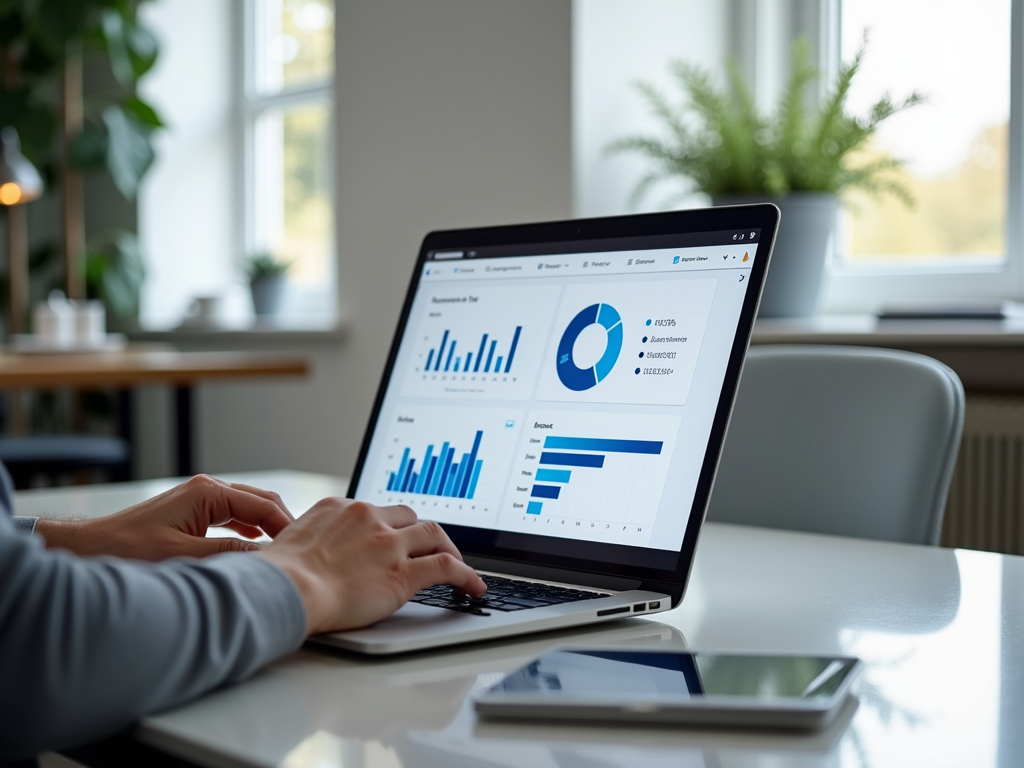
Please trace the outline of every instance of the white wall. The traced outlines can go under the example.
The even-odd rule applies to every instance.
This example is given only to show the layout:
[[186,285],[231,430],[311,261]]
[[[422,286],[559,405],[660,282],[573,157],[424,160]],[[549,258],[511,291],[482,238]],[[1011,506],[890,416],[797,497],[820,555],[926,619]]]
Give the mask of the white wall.
[[[337,7],[337,225],[341,300],[351,319],[351,331],[344,342],[285,350],[310,354],[315,371],[307,382],[203,385],[196,402],[200,420],[198,469],[209,472],[286,467],[343,474],[352,469],[421,238],[431,229],[570,217],[572,210],[570,0],[374,0],[339,0]],[[158,396],[146,395],[142,422],[158,419]],[[144,473],[160,473],[164,458],[144,462]],[[161,440],[162,425],[155,424],[145,437]]]
[[678,188],[670,184],[652,190],[636,209],[627,204],[630,194],[649,166],[641,155],[606,155],[605,148],[612,141],[627,135],[657,133],[659,128],[632,83],[640,80],[652,83],[668,94],[679,93],[667,67],[673,59],[682,59],[719,71],[734,37],[729,21],[732,3],[697,0],[573,0],[573,143],[575,210],[578,216],[596,216],[662,209],[662,202]]

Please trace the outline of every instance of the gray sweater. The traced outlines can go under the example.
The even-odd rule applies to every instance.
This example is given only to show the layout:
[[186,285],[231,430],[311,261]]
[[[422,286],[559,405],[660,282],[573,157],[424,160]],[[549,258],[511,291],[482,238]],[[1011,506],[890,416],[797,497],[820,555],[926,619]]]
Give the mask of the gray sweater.
[[34,518],[13,518],[9,477],[0,464],[0,760],[29,757],[40,751],[88,742],[121,730],[143,715],[179,704],[218,686],[243,679],[268,662],[301,646],[307,621],[299,594],[289,578],[264,559],[241,553],[222,554],[202,560],[181,559],[154,565],[110,558],[80,558],[65,552],[47,550],[32,532]]

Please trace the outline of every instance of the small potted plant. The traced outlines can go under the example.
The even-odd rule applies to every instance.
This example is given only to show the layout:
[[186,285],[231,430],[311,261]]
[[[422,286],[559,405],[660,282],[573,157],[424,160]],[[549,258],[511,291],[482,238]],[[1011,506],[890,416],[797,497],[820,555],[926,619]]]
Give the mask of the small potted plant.
[[247,257],[245,263],[245,270],[249,280],[254,309],[257,316],[274,316],[279,312],[287,280],[287,275],[292,265],[291,261],[280,259],[268,250],[255,252]]
[[813,101],[806,93],[820,75],[810,64],[807,41],[799,40],[793,46],[790,78],[773,115],[760,114],[735,60],[729,61],[727,87],[718,87],[707,70],[678,61],[671,65],[685,98],[681,104],[673,104],[653,86],[641,82],[637,87],[665,128],[664,136],[629,136],[610,144],[608,152],[637,152],[652,160],[652,168],[633,191],[632,202],[638,202],[658,181],[683,180],[680,196],[698,192],[708,195],[716,205],[773,201],[783,213],[759,314],[766,317],[803,317],[816,313],[828,243],[835,226],[838,197],[855,188],[873,195],[891,194],[908,205],[913,201],[895,174],[904,165],[899,159],[870,152],[870,141],[881,123],[924,100],[916,91],[901,101],[886,95],[874,103],[863,118],[848,113],[845,100],[863,60],[867,39],[851,61],[842,64],[831,90],[816,108],[807,108]]

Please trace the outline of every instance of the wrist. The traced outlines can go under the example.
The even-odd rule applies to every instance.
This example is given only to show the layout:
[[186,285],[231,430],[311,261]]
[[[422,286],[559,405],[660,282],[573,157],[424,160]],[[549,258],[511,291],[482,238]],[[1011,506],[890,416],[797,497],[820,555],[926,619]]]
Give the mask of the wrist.
[[43,539],[47,549],[63,549],[79,554],[84,554],[84,542],[85,538],[82,521],[40,519],[36,522],[35,533]]
[[296,588],[304,607],[307,622],[306,631],[307,636],[325,631],[321,621],[320,601],[317,596],[318,588],[318,582],[311,573],[293,558],[280,556],[274,550],[269,549],[258,552],[252,556],[264,558],[285,574],[292,582]]

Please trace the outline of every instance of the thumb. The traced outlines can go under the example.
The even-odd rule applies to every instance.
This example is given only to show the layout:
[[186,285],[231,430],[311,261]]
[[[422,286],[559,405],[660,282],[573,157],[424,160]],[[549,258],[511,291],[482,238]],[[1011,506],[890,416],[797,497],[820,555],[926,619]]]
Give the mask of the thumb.
[[234,537],[214,538],[191,537],[189,541],[184,545],[182,555],[184,556],[201,558],[227,552],[243,552],[258,551],[262,548],[257,544]]

